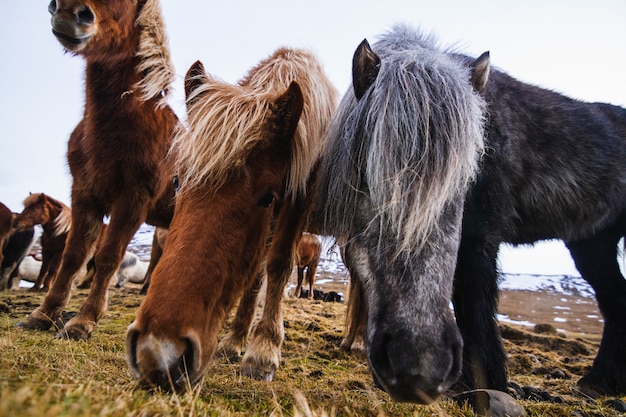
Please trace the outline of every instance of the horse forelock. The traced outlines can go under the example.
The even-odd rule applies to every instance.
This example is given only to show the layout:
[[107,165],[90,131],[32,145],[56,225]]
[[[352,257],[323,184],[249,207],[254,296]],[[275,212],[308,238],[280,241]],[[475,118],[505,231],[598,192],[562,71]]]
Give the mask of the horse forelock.
[[372,47],[382,58],[379,74],[373,86],[358,103],[350,90],[343,99],[329,132],[329,147],[323,160],[321,186],[328,202],[325,212],[325,229],[338,231],[345,238],[353,235],[351,213],[355,213],[358,203],[359,194],[367,195],[376,215],[371,221],[380,222],[379,230],[392,232],[399,243],[398,252],[409,252],[424,245],[436,225],[447,204],[462,196],[476,173],[483,145],[484,101],[472,88],[469,82],[469,71],[438,49],[432,49],[433,42],[431,38],[421,43],[414,41],[420,36],[419,31],[408,37],[404,26],[397,31],[389,33]]
[[302,90],[304,101],[304,108],[294,136],[291,159],[286,185],[286,195],[304,194],[308,177],[323,148],[326,129],[330,123],[336,103],[336,91],[324,74],[321,66],[313,55],[306,51],[282,48],[255,67],[235,86],[212,80],[197,88],[188,99],[191,104],[188,110],[188,127],[177,134],[171,149],[176,154],[181,190],[209,182],[213,187],[223,184],[234,170],[243,165],[249,152],[256,146],[261,137],[263,125],[274,99],[286,91],[292,81],[296,81]]
[[136,70],[143,75],[140,80],[134,87],[141,91],[142,100],[147,101],[160,96],[159,106],[165,105],[169,96],[170,88],[175,75],[168,47],[168,42],[158,0],[147,0],[138,15],[135,23],[141,30],[138,49],[136,55],[141,59]]

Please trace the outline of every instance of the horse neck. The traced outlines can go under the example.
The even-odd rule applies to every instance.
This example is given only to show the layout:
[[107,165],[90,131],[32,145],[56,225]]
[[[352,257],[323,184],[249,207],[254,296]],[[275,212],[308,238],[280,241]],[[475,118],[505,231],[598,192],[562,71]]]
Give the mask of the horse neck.
[[134,85],[139,81],[140,76],[135,69],[139,61],[137,57],[132,56],[112,62],[100,61],[87,61],[86,74],[86,106],[93,105],[97,106],[104,104],[119,106],[127,102],[129,98],[135,97],[139,98],[139,92],[133,92]]

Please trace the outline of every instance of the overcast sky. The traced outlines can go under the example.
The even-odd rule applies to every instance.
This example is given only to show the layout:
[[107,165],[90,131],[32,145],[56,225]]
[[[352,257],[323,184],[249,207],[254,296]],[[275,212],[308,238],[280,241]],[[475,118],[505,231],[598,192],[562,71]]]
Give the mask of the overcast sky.
[[[556,90],[584,101],[601,101],[626,106],[626,0],[566,0],[488,1],[362,0],[358,2],[335,0],[299,1],[295,0],[239,1],[220,2],[203,0],[160,0],[177,76],[171,104],[182,117],[183,77],[188,67],[197,59],[201,59],[210,73],[229,82],[236,82],[248,69],[280,46],[306,47],[316,52],[336,87],[343,93],[349,85],[352,53],[363,38],[373,41],[397,22],[407,23],[437,35],[442,45],[455,45],[463,52],[476,56],[489,49],[492,64],[525,81]],[[51,33],[47,0],[13,0],[6,3],[0,18],[0,199],[14,211],[22,211],[21,201],[31,192],[44,192],[69,204],[70,177],[65,158],[67,139],[83,113],[83,60],[66,54]]]

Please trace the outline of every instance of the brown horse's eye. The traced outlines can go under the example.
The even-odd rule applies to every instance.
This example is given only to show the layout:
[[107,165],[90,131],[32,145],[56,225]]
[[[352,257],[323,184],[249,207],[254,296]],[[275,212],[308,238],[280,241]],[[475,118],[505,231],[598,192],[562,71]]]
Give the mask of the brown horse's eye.
[[260,198],[257,204],[261,207],[265,208],[269,208],[271,206],[275,199],[275,195],[272,191],[268,192]]

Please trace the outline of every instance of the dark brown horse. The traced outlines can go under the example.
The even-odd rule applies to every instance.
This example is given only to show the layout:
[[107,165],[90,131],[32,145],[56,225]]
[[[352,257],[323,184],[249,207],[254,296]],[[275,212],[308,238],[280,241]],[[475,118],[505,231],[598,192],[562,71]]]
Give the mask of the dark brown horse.
[[8,238],[12,231],[13,214],[11,210],[7,206],[0,202],[0,265],[3,259],[2,250],[7,241]]
[[14,218],[13,225],[16,230],[22,230],[33,227],[38,224],[42,226],[43,230],[41,238],[42,265],[34,285],[30,290],[34,291],[43,290],[47,291],[51,282],[55,275],[61,262],[62,254],[65,247],[65,242],[71,226],[71,208],[62,202],[42,193],[29,195],[23,202],[24,210]]
[[158,0],[125,1],[79,0],[52,0],[48,7],[52,19],[52,32],[67,51],[86,59],[84,116],[71,135],[68,146],[68,162],[73,179],[72,192],[72,224],[59,271],[43,302],[21,325],[25,328],[48,329],[68,302],[73,278],[84,262],[101,231],[104,216],[110,216],[109,226],[95,253],[96,274],[89,295],[76,316],[66,324],[58,336],[74,339],[87,339],[106,310],[109,281],[118,267],[128,244],[143,221],[158,226],[167,227],[173,214],[174,190],[166,158],[173,131],[178,122],[174,112],[165,104],[173,75]]
[[[218,334],[229,311],[247,288],[246,296],[240,305],[254,309],[263,274],[268,276],[267,294],[262,317],[256,328],[243,359],[243,372],[249,376],[270,380],[279,366],[284,335],[281,306],[283,292],[292,270],[296,244],[305,227],[310,196],[306,185],[314,179],[311,174],[323,148],[323,137],[334,110],[336,93],[315,57],[307,51],[282,48],[255,68],[237,85],[229,85],[209,77],[200,63],[196,63],[188,72],[185,82],[189,126],[174,143],[177,156],[180,187],[176,200],[176,209],[162,257],[154,271],[147,295],[127,333],[127,358],[132,371],[142,382],[170,389],[183,389],[201,379],[216,349]],[[246,344],[250,323],[237,321],[221,345],[229,353],[239,354]],[[249,316],[250,311],[236,313],[238,318]],[[190,250],[197,261],[189,263]]]
[[319,237],[313,234],[307,233],[303,233],[302,237],[298,243],[296,255],[297,277],[297,285],[294,294],[297,297],[301,297],[302,286],[305,270],[306,272],[306,282],[309,286],[309,290],[307,298],[313,298],[313,287],[315,279],[315,276],[320,259],[322,246]]

